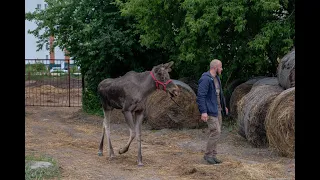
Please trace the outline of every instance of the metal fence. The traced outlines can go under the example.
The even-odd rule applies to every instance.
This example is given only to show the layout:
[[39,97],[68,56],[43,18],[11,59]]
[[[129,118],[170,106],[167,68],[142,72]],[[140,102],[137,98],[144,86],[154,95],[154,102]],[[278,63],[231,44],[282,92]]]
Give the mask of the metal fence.
[[44,106],[67,107],[77,107],[82,105],[82,97],[83,79],[79,68],[74,64],[73,60],[67,59],[25,59],[25,106]]

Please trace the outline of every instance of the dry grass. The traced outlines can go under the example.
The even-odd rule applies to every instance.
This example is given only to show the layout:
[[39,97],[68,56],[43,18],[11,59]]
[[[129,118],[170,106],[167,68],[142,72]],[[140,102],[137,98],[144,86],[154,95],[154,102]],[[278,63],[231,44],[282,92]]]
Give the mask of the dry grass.
[[62,180],[81,179],[85,180],[100,179],[122,179],[126,180],[155,179],[167,180],[176,179],[183,179],[187,180],[200,179],[237,179],[242,180],[280,178],[294,179],[294,173],[287,171],[287,166],[292,164],[290,159],[279,157],[269,155],[268,149],[264,149],[250,148],[246,141],[242,141],[238,138],[237,134],[223,129],[221,142],[218,146],[219,156],[224,162],[219,165],[209,165],[204,162],[203,158],[203,152],[201,147],[206,144],[207,134],[200,129],[189,129],[177,130],[173,129],[151,130],[142,127],[142,151],[144,167],[137,167],[137,142],[133,141],[128,152],[124,154],[120,155],[116,152],[128,141],[129,132],[126,124],[120,123],[111,123],[111,139],[116,155],[115,159],[109,160],[107,155],[106,140],[105,143],[104,156],[101,157],[97,155],[101,134],[101,127],[102,121],[101,117],[88,115],[82,116],[76,108],[57,108],[35,107],[26,107],[26,113],[25,125],[26,139],[25,144],[26,152],[39,152],[47,154],[54,158],[58,162]]
[[252,89],[258,86],[263,85],[279,86],[280,85],[278,80],[277,77],[264,77],[266,78],[262,78],[258,80],[253,84]]
[[205,164],[195,163],[191,165],[187,162],[181,163],[181,165],[177,165],[174,170],[178,173],[179,176],[184,177],[188,177],[191,179],[202,179],[225,180],[259,180],[273,178],[287,178],[287,174],[283,170],[283,164],[275,162],[259,163],[260,162],[249,163],[243,162],[239,160],[235,160],[227,157],[224,158],[224,163],[217,165],[209,166]]
[[181,92],[179,96],[175,97],[171,100],[165,92],[161,91],[157,91],[150,95],[147,100],[146,121],[153,129],[174,128],[195,128],[199,126],[204,125],[204,123],[200,122],[200,115],[196,101],[196,96],[194,93],[187,90],[181,87]]
[[251,90],[252,86],[252,84],[243,83],[241,84],[235,88],[232,94],[230,101],[230,116],[236,119],[238,115],[237,111],[237,107],[238,103],[244,95],[245,95]]
[[[51,85],[43,85],[41,86],[25,87],[25,96],[26,104],[31,105],[46,105],[51,106],[64,104],[68,104],[69,102],[69,97],[68,99],[69,93],[69,89],[59,88],[55,87]],[[78,88],[76,89],[70,89],[71,101],[70,103],[73,104],[77,105],[81,105],[81,98],[82,88]]]
[[265,77],[258,76],[260,77],[256,77],[252,78],[245,82],[239,85],[234,89],[230,98],[230,116],[234,119],[236,119],[238,115],[237,112],[237,107],[238,103],[242,97],[248,93],[251,89],[254,83],[255,83],[259,80]]
[[271,148],[275,149],[281,155],[289,157],[295,157],[295,86],[284,91],[276,97],[267,112],[265,124],[267,137]]

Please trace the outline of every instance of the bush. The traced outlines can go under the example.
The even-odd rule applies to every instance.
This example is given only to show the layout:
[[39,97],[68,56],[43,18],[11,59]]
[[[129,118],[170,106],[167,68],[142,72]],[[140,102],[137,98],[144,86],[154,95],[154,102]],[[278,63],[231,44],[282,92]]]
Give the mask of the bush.
[[30,64],[30,63],[25,65],[25,72],[28,73],[32,73],[47,72],[48,70],[45,64],[40,62],[36,62],[35,64]]

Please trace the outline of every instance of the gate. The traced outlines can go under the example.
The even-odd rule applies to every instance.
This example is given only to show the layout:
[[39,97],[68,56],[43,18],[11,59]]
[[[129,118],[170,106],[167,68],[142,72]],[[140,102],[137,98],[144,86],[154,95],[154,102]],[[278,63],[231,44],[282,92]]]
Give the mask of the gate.
[[74,60],[66,59],[25,59],[25,106],[43,106],[66,107],[78,107],[82,106],[82,97],[83,79],[79,68],[74,64]]

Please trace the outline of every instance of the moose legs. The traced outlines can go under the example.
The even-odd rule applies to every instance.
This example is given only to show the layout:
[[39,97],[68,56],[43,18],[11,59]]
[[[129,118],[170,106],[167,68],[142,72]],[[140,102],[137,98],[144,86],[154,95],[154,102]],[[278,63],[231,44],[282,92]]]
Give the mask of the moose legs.
[[124,147],[119,150],[119,154],[122,154],[128,151],[130,145],[133,139],[137,136],[138,154],[138,166],[143,166],[142,160],[141,147],[141,126],[143,118],[143,111],[135,111],[134,117],[131,111],[124,111],[123,113],[125,117],[125,119],[129,127],[130,135],[130,136],[127,143]]
[[[138,166],[143,166],[142,160],[141,145],[141,126],[143,118],[143,110],[139,111],[135,111],[134,116],[131,111],[123,111],[124,116],[127,124],[129,127],[130,135],[128,140],[126,144],[123,148],[120,148],[119,153],[120,154],[126,153],[129,149],[130,145],[135,137],[137,136],[138,156],[137,163],[138,161]],[[110,122],[111,110],[104,110],[104,114],[103,129],[101,140],[100,142],[98,155],[101,156],[103,155],[103,149],[104,135],[108,136],[107,137],[108,146],[109,158],[111,159],[115,156],[114,153],[110,138]]]
[[141,126],[143,118],[143,111],[140,111],[135,113],[136,121],[135,127],[136,131],[137,138],[138,152],[138,166],[143,166],[142,160],[141,147]]
[[102,112],[104,112],[103,129],[101,141],[99,146],[99,150],[98,155],[101,156],[103,155],[103,146],[104,136],[106,133],[108,146],[109,158],[111,159],[115,156],[114,153],[113,148],[111,143],[110,134],[110,120],[111,110],[105,110]]
[[123,111],[123,112],[125,119],[126,122],[129,127],[130,135],[127,143],[124,147],[119,150],[119,154],[122,154],[127,152],[132,141],[135,137],[136,136],[136,132],[134,126],[134,124],[133,115],[131,111]]

